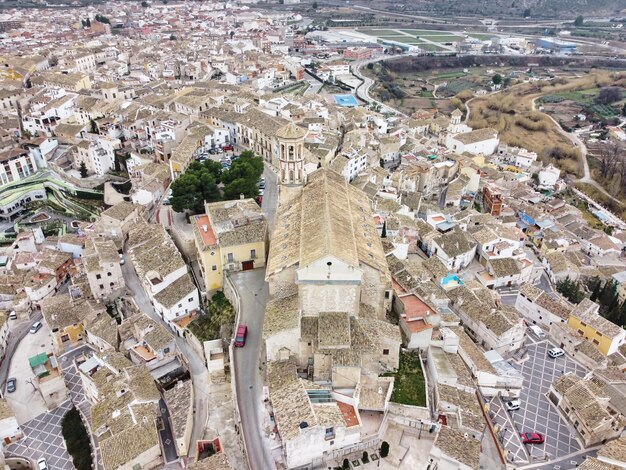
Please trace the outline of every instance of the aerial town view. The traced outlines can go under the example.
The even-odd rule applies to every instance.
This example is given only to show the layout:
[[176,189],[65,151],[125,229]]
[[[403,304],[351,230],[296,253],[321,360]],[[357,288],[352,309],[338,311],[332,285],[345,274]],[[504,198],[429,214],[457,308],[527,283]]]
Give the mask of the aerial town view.
[[0,0],[0,470],[396,470],[626,470],[626,0],[272,0]]

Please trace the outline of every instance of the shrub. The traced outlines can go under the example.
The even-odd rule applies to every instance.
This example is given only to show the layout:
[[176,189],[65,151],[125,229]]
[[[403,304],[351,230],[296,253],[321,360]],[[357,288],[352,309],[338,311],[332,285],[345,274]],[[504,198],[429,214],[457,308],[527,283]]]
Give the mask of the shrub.
[[367,451],[363,451],[362,459],[363,463],[369,463],[369,457]]
[[349,459],[345,458],[343,461],[342,468],[345,470],[349,470],[350,466],[350,464]]
[[380,452],[380,457],[383,458],[387,457],[389,453],[389,445],[387,441],[383,441],[381,445]]

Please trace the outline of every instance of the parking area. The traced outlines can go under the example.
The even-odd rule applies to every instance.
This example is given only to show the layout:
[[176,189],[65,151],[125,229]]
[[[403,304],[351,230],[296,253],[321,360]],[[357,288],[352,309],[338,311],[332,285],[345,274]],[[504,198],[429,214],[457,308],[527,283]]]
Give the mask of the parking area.
[[74,470],[74,466],[71,457],[66,450],[64,438],[62,437],[61,426],[62,418],[73,406],[70,400],[66,400],[62,405],[50,412],[43,413],[21,426],[25,437],[17,442],[6,446],[5,450],[7,458],[13,456],[31,459],[35,461],[44,456],[50,469],[59,470]]
[[17,378],[16,391],[12,393],[7,393],[5,397],[17,420],[20,425],[30,421],[42,413],[47,412],[47,407],[40,393],[35,377],[29,364],[29,358],[41,353],[46,353],[52,351],[52,336],[48,327],[44,324],[40,330],[34,334],[27,333],[17,346],[10,363],[8,377]]
[[[504,433],[504,442],[512,457],[524,461],[535,462],[559,460],[566,456],[580,452],[582,447],[577,440],[575,432],[559,414],[554,406],[549,401],[546,395],[552,382],[561,376],[568,373],[574,373],[581,376],[585,374],[586,370],[567,355],[554,359],[547,355],[547,350],[554,346],[546,340],[536,342],[529,338],[526,344],[529,358],[520,364],[513,364],[517,369],[521,371],[524,377],[524,385],[520,396],[521,406],[519,410],[510,412],[496,411],[497,406],[492,409],[497,416],[508,412],[509,423],[514,423],[514,429],[508,428]],[[545,444],[523,446],[527,455],[526,459],[520,449],[519,440],[508,434],[535,432],[545,435]]]

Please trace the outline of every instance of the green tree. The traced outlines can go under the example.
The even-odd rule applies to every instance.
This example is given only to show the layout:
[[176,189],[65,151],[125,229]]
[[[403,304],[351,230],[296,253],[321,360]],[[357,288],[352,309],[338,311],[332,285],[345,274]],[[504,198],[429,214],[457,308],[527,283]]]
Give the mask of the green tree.
[[171,184],[172,194],[171,201],[173,210],[180,212],[188,210],[198,213],[204,211],[204,202],[214,202],[220,200],[221,196],[218,186],[221,178],[221,165],[217,162],[208,160],[202,163],[198,162],[193,162],[186,171],[177,179]]
[[350,468],[350,464],[349,459],[345,458],[343,461],[342,468],[344,470],[349,470]]
[[501,75],[496,73],[492,78],[492,82],[496,85],[498,85],[502,83],[503,79]]
[[527,18],[531,16],[531,10],[532,9],[528,8],[524,10],[522,16],[525,18]]
[[591,292],[590,300],[594,301],[595,302],[598,298],[600,294],[602,286],[602,283],[599,277],[600,276],[595,276],[595,277],[588,281],[588,288]]
[[312,7],[314,10],[318,8],[318,4],[315,0],[312,5]]
[[572,281],[569,276],[564,279],[558,282],[557,283],[557,291],[571,302],[577,304],[581,302],[585,296],[582,287],[580,283],[576,281]]
[[79,167],[79,171],[81,178],[86,178],[88,175],[88,170],[84,161],[82,161]]
[[385,458],[388,456],[390,447],[388,442],[387,441],[383,441],[381,445],[380,452],[380,456],[381,458]]
[[234,199],[238,199],[242,193],[245,198],[255,198],[258,194],[258,186],[256,181],[252,181],[248,179],[244,178],[238,178],[233,180],[229,184],[224,187],[224,199],[229,200]]
[[169,38],[169,40],[174,41],[176,40],[176,36],[173,34],[171,34]]
[[581,15],[580,15],[575,18],[574,25],[577,27],[583,26],[584,22],[584,17]]
[[141,2],[141,6],[144,8],[148,7],[148,2],[144,0],[144,1]]
[[382,233],[381,234],[381,238],[385,238],[387,237],[386,222],[385,220],[383,223]]

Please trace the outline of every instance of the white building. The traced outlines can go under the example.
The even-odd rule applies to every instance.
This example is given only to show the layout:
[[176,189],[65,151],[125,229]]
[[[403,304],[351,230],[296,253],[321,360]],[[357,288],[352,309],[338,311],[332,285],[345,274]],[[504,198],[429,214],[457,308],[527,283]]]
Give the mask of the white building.
[[486,156],[491,155],[497,150],[499,143],[498,135],[497,131],[491,128],[485,128],[460,134],[452,135],[448,135],[446,141],[447,148],[461,154],[465,152],[476,155],[481,154]]
[[543,188],[550,189],[554,188],[560,176],[560,170],[556,168],[550,163],[548,166],[541,170],[540,170],[538,174],[539,186]]

